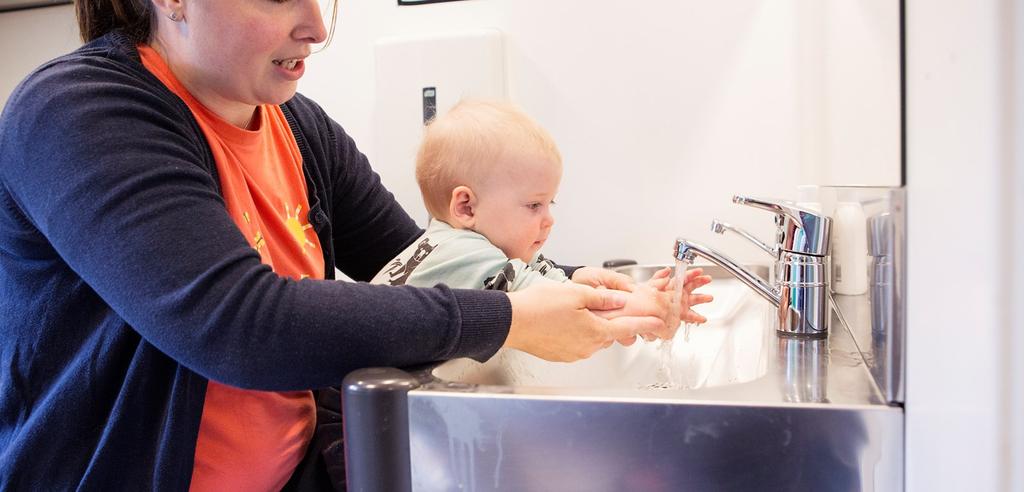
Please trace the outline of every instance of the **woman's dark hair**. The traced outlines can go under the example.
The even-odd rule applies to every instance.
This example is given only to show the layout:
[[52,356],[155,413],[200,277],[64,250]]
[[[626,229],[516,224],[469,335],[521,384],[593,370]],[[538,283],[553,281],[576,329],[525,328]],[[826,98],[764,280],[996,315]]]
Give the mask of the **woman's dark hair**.
[[[122,29],[126,35],[136,42],[147,42],[151,33],[151,26],[153,9],[151,0],[74,0],[81,40],[87,43],[115,29]],[[332,0],[331,5],[332,10],[327,40],[323,46],[329,45],[333,37],[337,16],[337,0]]]
[[75,8],[81,39],[87,43],[115,29],[122,29],[133,41],[140,42],[148,40],[150,35],[152,4],[150,0],[75,0]]

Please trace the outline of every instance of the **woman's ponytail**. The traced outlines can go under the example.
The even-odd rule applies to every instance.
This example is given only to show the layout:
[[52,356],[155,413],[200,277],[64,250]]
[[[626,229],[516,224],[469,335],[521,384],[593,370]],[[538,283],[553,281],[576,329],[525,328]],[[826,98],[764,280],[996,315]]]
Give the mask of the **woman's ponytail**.
[[86,43],[104,35],[115,29],[121,29],[132,39],[137,42],[147,41],[150,35],[152,5],[150,0],[75,0],[76,14],[81,38]]

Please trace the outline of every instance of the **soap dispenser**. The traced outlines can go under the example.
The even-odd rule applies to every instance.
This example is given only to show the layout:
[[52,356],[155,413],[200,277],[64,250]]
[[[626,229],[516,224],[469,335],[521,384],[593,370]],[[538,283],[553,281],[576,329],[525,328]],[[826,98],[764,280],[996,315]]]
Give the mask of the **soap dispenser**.
[[867,292],[868,287],[866,221],[862,205],[851,190],[841,190],[837,199],[834,214],[832,264],[832,287],[835,294],[850,295],[861,295]]

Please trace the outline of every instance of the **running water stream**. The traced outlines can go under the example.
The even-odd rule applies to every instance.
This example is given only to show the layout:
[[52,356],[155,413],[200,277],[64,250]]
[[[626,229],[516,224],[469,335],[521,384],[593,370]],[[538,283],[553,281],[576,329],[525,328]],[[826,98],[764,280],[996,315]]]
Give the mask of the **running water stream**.
[[[679,335],[677,331],[677,336],[670,339],[658,340],[659,365],[656,375],[655,382],[644,386],[645,389],[670,389],[682,387],[682,379],[679,374],[674,374],[674,364],[672,353],[674,342]],[[676,260],[674,276],[671,282],[672,292],[672,308],[680,318],[684,313],[680,310],[680,302],[682,298],[687,269],[692,264],[692,260]],[[692,324],[683,322],[682,333],[683,343],[688,343],[690,331]]]

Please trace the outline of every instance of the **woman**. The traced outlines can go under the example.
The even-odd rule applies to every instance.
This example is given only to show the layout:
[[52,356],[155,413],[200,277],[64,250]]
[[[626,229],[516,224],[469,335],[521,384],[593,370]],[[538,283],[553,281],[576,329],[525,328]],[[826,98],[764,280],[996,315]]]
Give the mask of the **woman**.
[[[329,37],[316,0],[76,0],[84,47],[39,68],[14,91],[0,120],[0,393],[0,488],[276,490],[284,487],[307,451],[315,458],[320,446],[311,445],[317,418],[312,390],[337,385],[350,370],[368,366],[400,366],[458,357],[486,359],[500,347],[514,347],[551,360],[574,360],[640,332],[672,333],[667,305],[651,316],[605,321],[587,310],[620,307],[615,291],[574,285],[540,286],[515,293],[391,287],[331,281],[335,266],[356,280],[367,280],[422,232],[386,191],[350,138],[315,103],[295,93],[311,46]],[[621,277],[585,267],[572,273],[578,283],[628,288]]]

